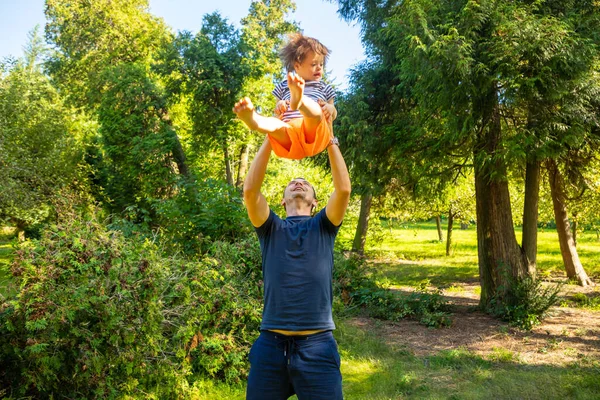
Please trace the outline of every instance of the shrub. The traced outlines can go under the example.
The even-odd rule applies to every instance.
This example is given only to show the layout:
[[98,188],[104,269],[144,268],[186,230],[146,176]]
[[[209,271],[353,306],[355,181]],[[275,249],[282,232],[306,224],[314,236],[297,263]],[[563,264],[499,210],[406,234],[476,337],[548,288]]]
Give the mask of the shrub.
[[110,231],[92,218],[82,220],[70,214],[45,232],[42,238],[19,247],[11,270],[20,286],[20,293],[0,305],[0,335],[5,339],[0,346],[0,382],[10,395],[19,396],[85,398],[115,398],[127,395],[136,398],[183,398],[196,373],[230,382],[238,382],[247,372],[246,360],[250,345],[258,333],[261,309],[259,280],[255,271],[260,273],[259,254],[256,245],[215,243],[212,252],[198,261],[190,261],[173,256],[166,258],[154,243],[124,237],[119,231]]
[[235,188],[222,181],[206,178],[193,183],[182,184],[177,195],[172,198],[158,200],[153,203],[153,208],[157,215],[157,220],[153,222],[160,226],[160,232],[165,242],[173,248],[190,254],[206,251],[213,241],[237,241],[252,233],[251,227],[245,210],[240,192]]
[[365,258],[354,253],[336,253],[334,271],[334,291],[338,312],[347,313],[360,307],[371,317],[395,321],[408,317],[417,319],[426,326],[439,327],[451,325],[451,321],[448,304],[443,298],[440,290],[431,290],[427,288],[429,282],[423,282],[414,293],[404,295],[379,286],[373,278],[372,271]]
[[513,325],[522,329],[529,330],[540,323],[547,314],[549,308],[558,302],[558,295],[562,286],[561,284],[549,285],[544,286],[542,279],[537,279],[527,276],[518,278],[514,277],[508,272],[508,268],[503,268],[505,286],[499,286],[497,292],[498,294],[491,299],[488,311]]

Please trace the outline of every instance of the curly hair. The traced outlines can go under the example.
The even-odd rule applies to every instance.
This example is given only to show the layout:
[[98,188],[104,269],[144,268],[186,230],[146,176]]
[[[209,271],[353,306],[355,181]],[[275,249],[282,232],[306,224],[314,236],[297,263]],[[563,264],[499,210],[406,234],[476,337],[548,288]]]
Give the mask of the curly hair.
[[289,35],[288,43],[280,50],[279,55],[282,62],[288,72],[294,71],[294,66],[295,62],[302,63],[309,52],[312,51],[316,54],[322,56],[324,60],[324,63],[326,63],[331,52],[329,49],[316,39],[305,36],[300,33],[294,33]]

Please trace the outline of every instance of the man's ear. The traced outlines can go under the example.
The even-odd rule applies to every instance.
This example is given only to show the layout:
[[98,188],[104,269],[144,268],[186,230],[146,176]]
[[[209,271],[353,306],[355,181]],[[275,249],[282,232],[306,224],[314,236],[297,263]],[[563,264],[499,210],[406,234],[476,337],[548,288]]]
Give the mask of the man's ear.
[[282,199],[281,203],[280,203],[284,208],[284,210],[286,210],[286,206],[285,199]]

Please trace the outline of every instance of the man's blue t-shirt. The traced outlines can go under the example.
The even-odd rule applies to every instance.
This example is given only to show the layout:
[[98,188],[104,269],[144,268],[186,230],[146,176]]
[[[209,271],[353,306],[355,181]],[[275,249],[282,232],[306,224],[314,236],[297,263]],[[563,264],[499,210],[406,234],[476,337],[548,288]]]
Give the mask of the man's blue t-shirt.
[[264,286],[264,308],[261,329],[266,330],[274,329],[295,331],[304,330],[331,330],[335,328],[332,316],[333,295],[332,290],[333,252],[335,238],[339,229],[328,220],[324,208],[314,217],[306,216],[291,216],[283,220],[272,211],[264,224],[256,229],[262,252],[262,266]]

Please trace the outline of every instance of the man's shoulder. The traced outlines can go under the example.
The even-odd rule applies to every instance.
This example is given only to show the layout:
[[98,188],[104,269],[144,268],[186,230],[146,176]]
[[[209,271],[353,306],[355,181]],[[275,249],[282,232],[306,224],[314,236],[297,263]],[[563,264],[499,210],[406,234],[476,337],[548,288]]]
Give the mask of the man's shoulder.
[[263,224],[259,227],[255,227],[255,231],[260,239],[261,238],[267,236],[271,230],[272,227],[281,224],[282,220],[270,207],[269,210],[269,215]]

